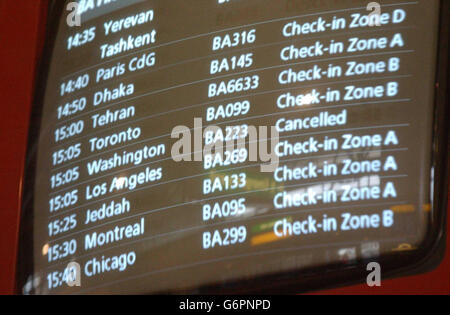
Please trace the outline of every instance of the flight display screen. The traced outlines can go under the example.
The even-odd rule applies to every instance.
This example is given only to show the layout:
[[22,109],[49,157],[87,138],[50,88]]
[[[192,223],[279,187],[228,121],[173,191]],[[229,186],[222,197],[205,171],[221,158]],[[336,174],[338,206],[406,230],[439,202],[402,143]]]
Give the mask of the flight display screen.
[[439,0],[400,1],[318,0],[81,0],[72,4],[67,1],[58,16],[48,16],[60,25],[52,31],[54,39],[41,108],[39,136],[34,146],[36,158],[32,205],[32,233],[26,241],[34,270],[22,292],[41,294],[136,293],[194,292],[201,288],[296,271],[308,271],[332,265],[346,266],[419,249],[430,232],[433,186],[432,161],[439,12]]

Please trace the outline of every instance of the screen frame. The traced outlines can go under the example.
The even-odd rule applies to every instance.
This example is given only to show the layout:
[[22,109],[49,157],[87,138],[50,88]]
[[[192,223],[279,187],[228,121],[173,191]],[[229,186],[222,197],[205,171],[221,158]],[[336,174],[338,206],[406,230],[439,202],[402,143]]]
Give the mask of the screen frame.
[[[450,8],[449,1],[440,0],[440,14],[435,85],[433,140],[432,164],[435,174],[430,232],[420,248],[412,252],[399,252],[394,256],[383,256],[376,260],[383,266],[382,279],[399,277],[431,271],[439,265],[445,253],[447,199],[449,178],[449,131],[450,97],[449,62],[449,36],[450,22],[448,13]],[[41,124],[41,115],[44,104],[45,89],[47,84],[50,66],[61,16],[64,12],[65,1],[49,0],[44,46],[44,50],[39,61],[30,121],[25,169],[21,192],[22,209],[20,209],[19,243],[16,274],[16,293],[23,294],[22,289],[28,281],[27,276],[34,273],[33,262],[33,245],[30,241],[33,236],[33,199],[37,158],[37,147]],[[159,293],[181,294],[292,294],[355,284],[365,281],[367,274],[366,265],[368,261],[360,260],[354,265],[344,265],[339,264],[281,273],[238,281],[225,282],[211,286],[206,286],[187,291],[172,291]]]

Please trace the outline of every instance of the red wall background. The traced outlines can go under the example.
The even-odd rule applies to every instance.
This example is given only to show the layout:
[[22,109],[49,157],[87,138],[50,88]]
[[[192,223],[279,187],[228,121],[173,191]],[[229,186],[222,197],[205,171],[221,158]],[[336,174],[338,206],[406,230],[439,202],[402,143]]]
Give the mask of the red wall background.
[[[21,180],[23,173],[28,131],[28,123],[33,96],[34,81],[39,57],[43,47],[46,7],[46,0],[0,0],[0,94],[1,98],[0,109],[0,265],[0,294],[12,294],[14,290],[14,281],[18,228],[19,224],[21,187]],[[421,294],[450,294],[450,234],[448,232],[446,257],[442,264],[435,271],[422,275],[392,280],[384,281],[381,288],[369,288],[364,285],[343,288],[319,293],[344,294]],[[450,214],[447,221],[450,227]]]
[[17,238],[19,219],[21,179],[23,172],[28,130],[28,122],[32,100],[34,80],[38,55],[38,51],[42,47],[43,19],[42,0],[0,0],[0,94],[1,98],[0,109],[0,144],[2,148],[0,152],[0,294],[13,293],[16,256]]

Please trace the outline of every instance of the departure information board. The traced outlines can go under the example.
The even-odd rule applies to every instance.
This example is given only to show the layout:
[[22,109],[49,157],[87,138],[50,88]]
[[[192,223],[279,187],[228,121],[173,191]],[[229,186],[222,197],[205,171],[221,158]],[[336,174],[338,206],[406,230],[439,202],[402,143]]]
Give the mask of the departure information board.
[[48,17],[59,20],[46,83],[40,124],[34,185],[32,237],[28,241],[32,247],[33,273],[23,293],[54,294],[186,292],[209,286],[282,273],[357,262],[418,249],[430,231],[432,183],[431,162],[434,114],[434,83],[438,40],[439,0],[369,2],[360,0],[132,0],[84,0],[76,2],[74,15],[68,1],[60,16]]

